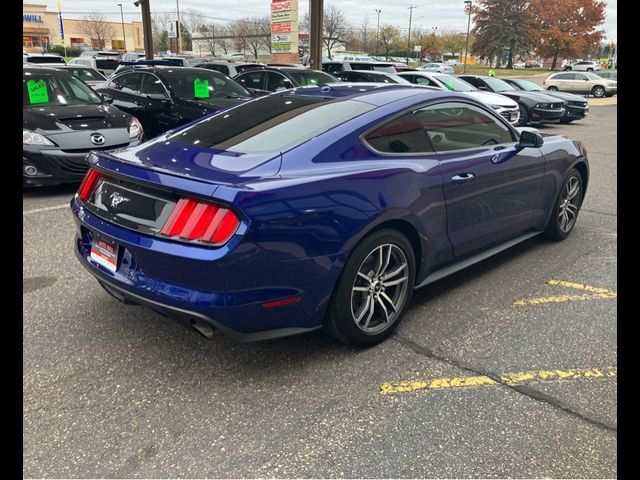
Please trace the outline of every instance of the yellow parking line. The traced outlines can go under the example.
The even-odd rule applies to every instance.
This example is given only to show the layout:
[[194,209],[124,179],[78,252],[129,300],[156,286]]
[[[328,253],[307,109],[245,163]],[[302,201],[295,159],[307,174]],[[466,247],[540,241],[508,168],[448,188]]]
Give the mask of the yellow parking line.
[[383,383],[380,388],[382,394],[391,394],[409,392],[420,390],[431,390],[490,385],[501,383],[511,386],[515,386],[546,381],[588,379],[617,377],[617,367],[610,367],[602,369],[595,368],[589,369],[545,370],[539,370],[502,374],[499,382],[487,376],[447,377],[424,381],[405,381],[389,383]]
[[595,287],[579,283],[550,279],[547,284],[554,286],[558,286],[580,290],[591,293],[576,295],[570,295],[566,294],[553,296],[539,297],[528,299],[522,299],[514,302],[514,306],[534,305],[538,304],[563,302],[572,301],[580,301],[598,299],[617,299],[617,292],[605,288]]

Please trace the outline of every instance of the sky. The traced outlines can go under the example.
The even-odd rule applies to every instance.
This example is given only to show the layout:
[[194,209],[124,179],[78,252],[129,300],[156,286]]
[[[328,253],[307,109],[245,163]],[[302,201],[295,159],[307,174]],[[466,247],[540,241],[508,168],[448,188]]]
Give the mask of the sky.
[[[325,0],[324,5],[336,4],[345,14],[350,21],[357,29],[366,17],[371,28],[375,29],[377,21],[376,9],[381,10],[380,25],[389,24],[396,26],[404,33],[409,27],[409,6],[414,5],[412,16],[412,29],[420,28],[427,31],[436,27],[438,31],[455,31],[466,32],[467,18],[464,12],[463,0],[430,0],[423,2],[404,0],[376,0],[372,1],[352,0]],[[227,23],[242,17],[268,15],[270,11],[270,0],[179,0],[180,11],[197,10],[201,13],[203,18],[212,22]],[[63,14],[64,18],[80,18],[91,10],[103,12],[107,18],[116,21],[120,21],[120,8],[117,0],[61,0]],[[602,27],[605,31],[606,40],[617,40],[617,0],[608,0],[605,22]],[[176,0],[150,0],[152,13],[161,12],[176,14]],[[133,0],[125,1],[121,0],[125,21],[141,20],[140,9],[133,5]],[[22,3],[46,3],[49,11],[57,11],[56,0],[29,0]],[[299,0],[299,12],[308,11],[309,0]]]

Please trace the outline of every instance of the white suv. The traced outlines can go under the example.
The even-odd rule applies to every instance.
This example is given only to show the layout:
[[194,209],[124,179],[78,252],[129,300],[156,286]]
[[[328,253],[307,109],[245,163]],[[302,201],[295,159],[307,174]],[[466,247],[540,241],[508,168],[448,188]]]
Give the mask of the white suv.
[[600,71],[600,66],[598,61],[579,61],[572,64],[565,66],[564,69],[566,71],[589,71],[587,72],[595,71]]

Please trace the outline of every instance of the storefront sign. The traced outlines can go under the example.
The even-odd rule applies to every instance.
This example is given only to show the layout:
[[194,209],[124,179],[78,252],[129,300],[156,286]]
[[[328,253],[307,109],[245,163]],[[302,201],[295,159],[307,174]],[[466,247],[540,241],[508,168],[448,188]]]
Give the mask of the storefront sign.
[[291,21],[292,19],[292,12],[290,11],[284,11],[282,12],[274,12],[273,11],[271,20],[275,23],[280,22],[284,22]]
[[26,23],[44,23],[42,19],[41,15],[29,14],[23,14],[23,22]]
[[278,43],[289,42],[291,41],[291,34],[272,34],[271,36],[271,40],[272,44]]
[[285,43],[272,43],[272,52],[275,53],[289,53],[291,49],[291,44],[292,43],[289,42]]
[[272,23],[272,32],[275,33],[286,33],[291,32],[291,22],[278,22],[276,23]]
[[271,11],[274,12],[280,11],[291,10],[291,1],[289,0],[285,0],[287,1],[283,1],[271,4]]

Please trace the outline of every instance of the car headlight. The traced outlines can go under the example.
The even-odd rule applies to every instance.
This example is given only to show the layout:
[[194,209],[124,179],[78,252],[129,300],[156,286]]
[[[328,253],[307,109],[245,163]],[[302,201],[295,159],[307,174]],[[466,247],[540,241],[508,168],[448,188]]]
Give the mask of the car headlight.
[[23,144],[34,145],[42,145],[53,146],[56,145],[44,136],[40,134],[27,130],[23,129]]
[[132,139],[136,139],[141,138],[141,137],[143,133],[143,128],[141,124],[138,119],[134,116],[133,117],[132,115],[130,124],[128,128],[129,134],[129,138]]
[[536,104],[536,108],[540,108],[542,109],[549,108],[550,106],[549,104],[543,103],[538,103],[540,104]]

